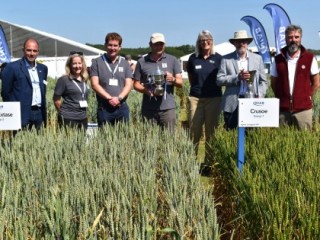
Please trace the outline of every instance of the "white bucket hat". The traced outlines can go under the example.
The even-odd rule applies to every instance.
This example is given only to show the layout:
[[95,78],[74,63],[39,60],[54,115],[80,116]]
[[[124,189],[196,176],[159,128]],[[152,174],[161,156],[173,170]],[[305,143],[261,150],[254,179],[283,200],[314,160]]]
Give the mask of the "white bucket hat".
[[249,44],[252,42],[253,38],[248,36],[247,31],[245,30],[240,30],[234,33],[234,38],[230,38],[229,41],[229,42],[233,44],[235,41],[240,40],[244,40],[248,41],[248,45]]

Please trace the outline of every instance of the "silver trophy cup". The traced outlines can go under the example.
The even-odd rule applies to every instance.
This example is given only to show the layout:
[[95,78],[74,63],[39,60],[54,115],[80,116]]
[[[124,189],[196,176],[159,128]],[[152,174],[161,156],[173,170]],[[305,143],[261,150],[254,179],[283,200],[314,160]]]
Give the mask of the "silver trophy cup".
[[163,87],[165,80],[165,74],[161,71],[159,67],[157,67],[157,69],[155,73],[153,75],[154,83],[155,87],[154,91],[154,95],[159,96],[163,96],[164,92],[164,88]]
[[249,70],[250,76],[250,77],[248,81],[246,82],[248,83],[247,90],[245,94],[245,98],[253,98],[255,97],[254,92],[253,82],[255,77],[256,70],[251,70],[250,72]]

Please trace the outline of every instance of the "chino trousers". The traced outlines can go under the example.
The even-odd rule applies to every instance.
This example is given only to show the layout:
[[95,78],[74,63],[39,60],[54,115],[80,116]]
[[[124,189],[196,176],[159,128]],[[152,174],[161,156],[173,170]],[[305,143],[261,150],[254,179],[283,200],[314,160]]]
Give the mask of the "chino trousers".
[[200,98],[189,96],[188,101],[188,114],[190,131],[191,137],[195,146],[196,154],[198,150],[199,143],[203,134],[203,125],[205,129],[204,131],[205,135],[206,149],[206,154],[205,161],[210,160],[210,150],[208,144],[214,134],[216,128],[218,127],[221,111],[220,107],[221,103],[221,97],[207,98]]

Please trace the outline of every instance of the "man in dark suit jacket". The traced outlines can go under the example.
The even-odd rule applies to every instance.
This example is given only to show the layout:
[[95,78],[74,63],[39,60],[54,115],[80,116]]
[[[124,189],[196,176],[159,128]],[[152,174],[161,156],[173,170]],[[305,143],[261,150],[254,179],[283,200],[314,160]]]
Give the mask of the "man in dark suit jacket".
[[36,59],[39,53],[39,46],[38,41],[32,38],[28,38],[24,43],[22,51],[24,55],[20,60],[7,64],[2,73],[2,86],[1,95],[4,102],[20,102],[21,112],[21,124],[23,129],[27,128],[30,129],[34,126],[38,130],[42,125],[46,125],[47,116],[46,111],[46,91],[48,68],[44,65],[36,62]]

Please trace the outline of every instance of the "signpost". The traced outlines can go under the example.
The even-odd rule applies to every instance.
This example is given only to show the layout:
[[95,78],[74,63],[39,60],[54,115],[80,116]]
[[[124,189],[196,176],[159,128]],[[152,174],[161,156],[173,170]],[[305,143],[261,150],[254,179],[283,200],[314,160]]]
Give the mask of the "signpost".
[[0,102],[0,130],[17,130],[21,129],[21,117],[20,106],[20,102]]
[[242,172],[242,168],[245,161],[244,151],[245,143],[245,127],[279,127],[279,99],[275,98],[242,98],[238,99],[239,103],[238,136],[238,157],[237,166],[240,172]]

